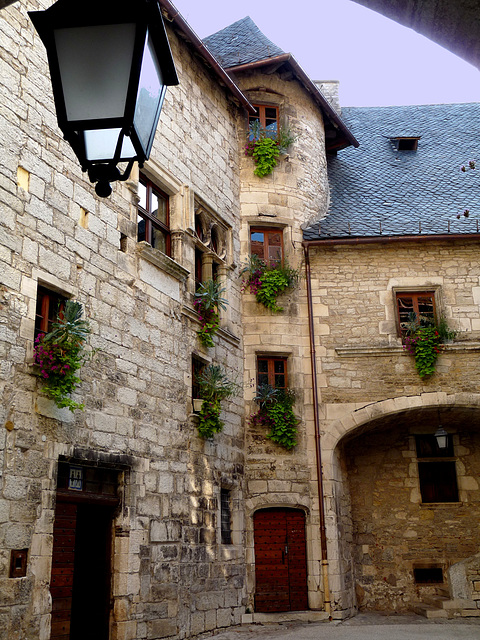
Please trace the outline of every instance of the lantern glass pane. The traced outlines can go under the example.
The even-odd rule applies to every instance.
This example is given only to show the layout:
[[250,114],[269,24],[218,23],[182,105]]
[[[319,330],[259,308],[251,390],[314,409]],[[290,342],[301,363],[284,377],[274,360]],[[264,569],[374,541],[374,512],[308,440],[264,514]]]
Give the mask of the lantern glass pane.
[[159,113],[159,107],[164,94],[164,86],[160,66],[151,41],[149,34],[147,34],[147,39],[144,51],[135,111],[134,120],[135,127],[144,151],[148,154],[150,150],[151,142],[158,119]]
[[[92,161],[107,161],[113,159],[121,131],[121,128],[115,129],[108,129],[88,130],[84,132],[85,147],[87,160]],[[122,149],[120,159],[122,161],[131,159],[136,157],[136,152],[129,137],[125,137],[122,144]]]
[[60,29],[54,31],[67,117],[67,121],[76,121],[123,117],[124,113],[132,63],[135,35],[135,23]]

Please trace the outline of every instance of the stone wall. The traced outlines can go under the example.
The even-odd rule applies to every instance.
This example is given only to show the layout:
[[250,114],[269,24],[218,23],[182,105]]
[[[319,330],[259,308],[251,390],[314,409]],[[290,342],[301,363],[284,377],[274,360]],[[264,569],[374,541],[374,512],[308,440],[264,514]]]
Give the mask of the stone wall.
[[[167,92],[152,156],[144,171],[171,197],[172,259],[136,242],[137,173],[127,183],[117,184],[109,200],[98,199],[60,133],[55,118],[45,53],[25,10],[48,7],[49,1],[4,8],[0,28],[0,86],[2,155],[0,159],[0,428],[0,638],[49,639],[51,601],[49,593],[57,465],[59,458],[119,469],[123,503],[116,517],[113,543],[113,639],[183,637],[239,622],[245,600],[243,534],[243,407],[239,395],[223,404],[224,433],[209,442],[198,437],[191,404],[192,354],[222,365],[232,379],[242,371],[240,285],[233,266],[239,262],[239,152],[236,132],[237,108],[184,41],[169,28],[169,36],[181,83]],[[38,282],[82,303],[91,326],[90,345],[96,356],[80,370],[82,382],[75,398],[85,404],[85,411],[59,410],[41,394],[41,385],[32,368],[35,309]],[[225,225],[229,247],[220,269],[230,305],[213,349],[202,349],[195,334],[200,326],[193,308],[194,211],[196,198]],[[233,545],[220,544],[219,502],[221,486],[230,489],[232,497]],[[11,549],[28,549],[27,577],[9,578]]]
[[[413,565],[432,560],[431,547],[447,569],[450,564],[475,553],[480,542],[467,514],[477,508],[479,496],[475,476],[478,465],[478,445],[472,432],[463,432],[464,426],[478,420],[478,326],[479,313],[477,253],[476,243],[434,242],[419,244],[402,243],[311,248],[313,308],[316,343],[327,518],[332,592],[342,610],[356,606],[353,586],[359,583],[357,605],[368,608],[406,610],[425,588],[413,584]],[[413,357],[403,350],[396,322],[395,295],[397,291],[435,290],[438,313],[444,313],[450,326],[459,332],[454,344],[443,346],[438,358],[436,374],[422,380],[416,372]],[[434,433],[440,421],[456,440],[457,474],[460,485],[460,504],[435,509],[421,504],[413,440],[413,433]]]
[[[282,228],[285,259],[288,264],[299,270],[299,285],[278,298],[284,310],[275,314],[265,309],[248,290],[243,293],[243,320],[245,363],[245,395],[247,416],[259,409],[253,399],[256,392],[257,355],[281,356],[287,358],[288,386],[296,392],[295,414],[300,418],[297,447],[289,452],[265,438],[265,429],[247,424],[246,441],[247,464],[246,477],[248,496],[246,507],[246,553],[248,572],[248,590],[252,606],[255,586],[253,514],[256,510],[271,506],[298,507],[306,511],[306,523],[309,605],[313,609],[320,609],[324,603],[321,582],[321,557],[315,450],[307,312],[303,278],[302,225],[326,209],[329,193],[326,171],[324,128],[321,114],[313,100],[295,79],[280,71],[277,75],[252,72],[238,74],[237,81],[252,103],[278,105],[281,125],[288,125],[298,138],[288,150],[288,155],[280,158],[271,175],[261,179],[254,175],[254,160],[243,155],[241,162],[241,251],[244,258],[250,254],[250,227]],[[244,117],[239,126],[242,145],[246,139],[247,121]]]

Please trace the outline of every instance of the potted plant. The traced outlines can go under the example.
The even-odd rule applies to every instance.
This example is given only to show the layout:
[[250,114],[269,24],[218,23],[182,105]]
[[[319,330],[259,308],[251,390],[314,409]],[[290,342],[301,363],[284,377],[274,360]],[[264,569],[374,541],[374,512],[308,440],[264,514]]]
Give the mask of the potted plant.
[[458,333],[458,332],[449,328],[448,323],[445,316],[442,315],[439,320],[437,324],[437,330],[439,334],[440,338],[440,342],[444,344],[451,344],[455,339]]
[[250,124],[247,136],[247,142],[245,146],[245,154],[254,158],[256,166],[253,173],[259,177],[264,177],[272,172],[277,163],[278,156],[286,153],[288,148],[297,138],[288,127],[280,127],[276,130],[271,131],[262,127],[259,121],[255,121]]
[[39,368],[39,375],[43,383],[42,393],[54,401],[59,408],[68,407],[72,412],[76,409],[84,409],[83,404],[77,403],[70,398],[70,394],[74,391],[80,382],[76,374],[83,364],[90,357],[84,348],[90,330],[89,323],[82,319],[83,309],[81,303],[67,300],[62,311],[58,315],[49,334],[39,333],[35,341],[34,362]]
[[247,261],[240,274],[244,276],[242,286],[243,291],[248,288],[256,297],[257,301],[275,313],[283,311],[282,307],[278,306],[277,301],[278,296],[286,290],[295,286],[298,282],[299,272],[285,263],[283,266],[279,263],[268,265],[256,255],[251,255]]
[[203,368],[196,380],[199,387],[202,400],[202,404],[199,413],[199,419],[197,427],[200,435],[205,439],[213,437],[214,434],[222,431],[224,424],[220,419],[221,401],[230,397],[234,394],[237,388],[236,383],[230,380],[223,369],[220,365],[211,364]]
[[195,293],[194,304],[201,323],[201,328],[197,333],[203,346],[210,347],[214,347],[213,337],[217,332],[219,328],[219,308],[226,309],[227,300],[221,296],[225,291],[216,280],[209,279],[199,285],[198,289]]
[[249,420],[250,426],[261,426],[268,429],[267,438],[289,450],[297,445],[296,435],[298,431],[297,427],[299,422],[293,411],[293,406],[295,402],[295,394],[293,390],[287,389],[277,389],[268,384],[263,384],[258,387],[255,400],[259,407],[258,411],[250,416]]

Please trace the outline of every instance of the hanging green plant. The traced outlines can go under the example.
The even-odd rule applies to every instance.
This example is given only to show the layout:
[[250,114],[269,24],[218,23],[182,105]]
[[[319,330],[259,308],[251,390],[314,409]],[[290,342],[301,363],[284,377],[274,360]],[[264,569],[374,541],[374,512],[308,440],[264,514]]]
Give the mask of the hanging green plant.
[[241,272],[243,276],[242,290],[244,291],[248,288],[256,297],[257,301],[275,313],[283,311],[282,307],[278,306],[277,301],[278,296],[288,289],[296,286],[299,278],[299,272],[291,267],[287,264],[282,265],[277,263],[269,266],[256,255],[251,255]]
[[84,405],[71,400],[70,395],[77,387],[81,381],[76,373],[91,355],[85,351],[84,346],[90,331],[89,323],[82,319],[83,309],[81,303],[67,300],[61,313],[59,313],[50,333],[39,333],[35,341],[34,358],[35,363],[39,368],[39,374],[43,382],[42,393],[54,401],[59,408],[68,407],[72,412],[76,409],[84,410]]
[[406,336],[404,347],[410,354],[414,355],[416,368],[419,375],[422,378],[432,375],[436,369],[436,362],[438,357],[440,340],[439,334],[436,327],[421,327],[411,336]]
[[404,349],[409,353],[414,356],[416,369],[420,377],[423,378],[433,375],[436,369],[436,365],[441,343],[450,342],[457,336],[457,331],[450,329],[444,315],[441,316],[437,324],[433,324],[432,318],[421,316],[417,317],[416,312],[411,312],[406,323],[402,325],[406,333],[403,340],[404,344]]
[[298,431],[297,427],[300,422],[293,412],[293,406],[295,402],[295,394],[293,390],[287,389],[276,389],[270,385],[266,384],[259,386],[255,400],[259,406],[258,411],[250,416],[249,422],[251,426],[261,426],[268,430],[266,437],[288,450],[292,449],[297,444],[296,435]]
[[210,279],[205,282],[200,284],[198,290],[195,292],[194,305],[199,317],[201,324],[201,329],[196,333],[199,337],[201,344],[206,347],[214,347],[213,337],[217,332],[219,328],[219,315],[218,311],[220,307],[225,310],[228,303],[221,295],[226,291],[220,285],[218,281]]
[[235,382],[230,381],[222,367],[218,365],[211,364],[203,368],[203,369],[196,379],[202,399],[202,406],[198,415],[199,417],[197,428],[200,435],[204,438],[211,438],[214,434],[222,431],[224,424],[220,419],[221,405],[221,401],[230,397],[235,393],[237,386]]
[[262,127],[259,121],[255,121],[250,124],[247,136],[247,142],[245,146],[245,154],[254,158],[256,166],[253,173],[259,177],[264,177],[272,172],[277,164],[277,160],[280,155],[286,153],[289,146],[296,140],[296,136],[292,133],[289,127],[279,127],[278,130],[269,130]]
[[256,165],[254,170],[254,174],[259,177],[264,177],[272,172],[277,163],[277,159],[280,154],[275,140],[268,138],[261,138],[255,143],[252,155],[255,161]]

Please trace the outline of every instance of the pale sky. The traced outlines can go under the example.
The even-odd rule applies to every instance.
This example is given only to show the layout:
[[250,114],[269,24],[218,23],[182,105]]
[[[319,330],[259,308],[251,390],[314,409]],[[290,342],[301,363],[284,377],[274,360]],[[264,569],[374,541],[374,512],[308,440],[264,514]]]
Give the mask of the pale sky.
[[286,52],[291,52],[312,80],[340,80],[340,99],[342,106],[378,106],[387,105],[480,102],[480,72],[474,67],[424,37],[349,0],[278,0],[274,2],[262,0],[171,0],[201,39],[248,15],[268,38]]

